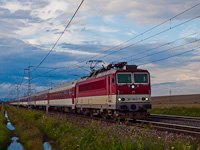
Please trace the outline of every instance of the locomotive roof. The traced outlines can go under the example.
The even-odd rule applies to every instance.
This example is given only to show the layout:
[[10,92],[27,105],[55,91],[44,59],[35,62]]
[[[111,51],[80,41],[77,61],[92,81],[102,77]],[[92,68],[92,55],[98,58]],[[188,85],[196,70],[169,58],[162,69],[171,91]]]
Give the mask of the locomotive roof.
[[79,80],[78,83],[81,82],[91,79],[92,79],[105,76],[110,74],[114,74],[118,72],[122,72],[137,71],[146,71],[148,70],[138,69],[136,68],[128,70],[120,69],[111,68],[110,70],[106,70],[99,73],[98,74],[98,70],[96,70],[96,74],[94,71],[92,76],[85,77]]

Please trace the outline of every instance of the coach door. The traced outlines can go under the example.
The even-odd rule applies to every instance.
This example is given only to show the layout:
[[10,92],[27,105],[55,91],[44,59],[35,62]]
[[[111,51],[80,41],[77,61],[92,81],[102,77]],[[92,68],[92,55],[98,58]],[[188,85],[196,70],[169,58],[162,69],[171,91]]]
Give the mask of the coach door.
[[110,103],[112,98],[112,84],[111,79],[112,81],[112,75],[109,75],[108,78],[108,99],[107,103]]

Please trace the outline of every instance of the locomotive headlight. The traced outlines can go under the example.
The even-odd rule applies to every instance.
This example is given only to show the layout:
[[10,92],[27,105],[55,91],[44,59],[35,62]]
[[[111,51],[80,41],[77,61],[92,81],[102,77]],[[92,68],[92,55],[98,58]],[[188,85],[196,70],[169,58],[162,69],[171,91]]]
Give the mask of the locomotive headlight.
[[148,99],[150,98],[145,98],[146,101],[150,100]]
[[121,101],[121,98],[119,96],[118,101]]
[[125,98],[121,98],[121,101],[125,101]]

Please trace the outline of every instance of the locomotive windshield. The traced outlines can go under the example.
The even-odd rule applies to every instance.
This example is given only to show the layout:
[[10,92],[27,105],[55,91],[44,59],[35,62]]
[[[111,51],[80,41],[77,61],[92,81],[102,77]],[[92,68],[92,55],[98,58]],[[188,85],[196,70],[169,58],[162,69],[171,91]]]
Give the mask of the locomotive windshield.
[[124,74],[117,74],[117,79],[118,83],[122,84],[123,83],[127,83],[125,84],[130,83],[132,83],[132,77],[131,73],[128,73]]
[[147,84],[148,82],[148,75],[146,74],[142,74],[136,73],[138,74],[134,74],[134,83],[139,84]]

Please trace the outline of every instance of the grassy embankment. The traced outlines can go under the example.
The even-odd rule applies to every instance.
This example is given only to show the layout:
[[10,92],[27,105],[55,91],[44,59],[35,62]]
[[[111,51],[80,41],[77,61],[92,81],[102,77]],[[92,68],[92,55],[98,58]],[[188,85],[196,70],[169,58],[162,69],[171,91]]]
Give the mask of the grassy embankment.
[[152,107],[154,108],[148,111],[152,114],[160,114],[171,115],[186,116],[196,117],[200,117],[200,107],[179,107],[177,106],[175,107],[164,108],[160,107],[162,108],[156,107]]
[[[139,149],[146,150],[144,149],[152,150],[156,149],[163,150],[177,149],[192,150],[197,148],[197,144],[191,143],[181,135],[171,136],[162,135],[155,132],[151,129],[145,128],[147,129],[142,129],[136,126],[128,127],[122,124],[108,124],[104,122],[98,121],[81,121],[80,119],[72,118],[62,118],[64,119],[51,118],[40,112],[34,111],[30,111],[23,109],[19,109],[14,107],[10,107],[9,112],[16,115],[22,117],[20,118],[24,120],[39,127],[42,132],[47,135],[48,138],[55,141],[56,146],[58,149],[69,150],[84,149],[107,150],[117,150],[121,149],[126,150],[134,150]],[[23,121],[18,120],[19,123]]]
[[[17,108],[13,107],[12,108],[13,109],[12,111],[10,106],[6,106],[9,118],[14,126],[15,127],[15,131],[19,137],[20,141],[20,142],[26,150],[43,150],[43,135],[40,130],[27,119],[23,118],[20,114],[20,111],[16,111],[15,109]],[[24,115],[26,115],[25,113]]]
[[11,137],[12,133],[7,127],[6,125],[7,123],[7,119],[5,117],[5,111],[4,106],[0,105],[0,150],[4,150],[7,149],[7,148],[9,145],[11,141]]

